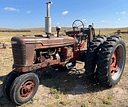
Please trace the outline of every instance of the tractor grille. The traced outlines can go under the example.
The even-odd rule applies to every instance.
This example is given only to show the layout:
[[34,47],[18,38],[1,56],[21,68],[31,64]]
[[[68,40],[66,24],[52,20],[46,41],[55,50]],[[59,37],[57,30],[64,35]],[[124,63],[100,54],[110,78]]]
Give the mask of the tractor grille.
[[20,45],[16,44],[12,44],[13,57],[14,59],[14,64],[18,66],[22,66],[26,65],[26,46],[24,44]]

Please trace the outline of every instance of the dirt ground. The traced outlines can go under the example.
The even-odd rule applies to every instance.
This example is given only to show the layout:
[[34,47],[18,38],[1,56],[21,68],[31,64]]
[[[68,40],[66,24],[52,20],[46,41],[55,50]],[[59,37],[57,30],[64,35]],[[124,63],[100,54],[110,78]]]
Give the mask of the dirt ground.
[[[125,68],[122,77],[120,81],[115,87],[108,89],[107,89],[100,84],[94,84],[88,80],[84,72],[87,72],[83,69],[84,65],[85,64],[81,62],[77,62],[77,66],[70,70],[71,71],[62,72],[57,69],[50,68],[49,71],[42,73],[38,72],[40,73],[39,79],[40,77],[40,84],[37,92],[33,99],[25,104],[24,104],[18,107],[128,107],[128,70],[127,72],[128,66],[128,53],[127,54],[127,56]],[[13,103],[7,100],[3,95],[2,88],[4,77],[12,70],[13,58],[11,48],[9,48],[10,43],[8,43],[7,49],[3,50],[0,50],[0,107],[15,107],[17,106]],[[128,39],[128,35],[123,35],[127,46],[127,52],[128,52]]]

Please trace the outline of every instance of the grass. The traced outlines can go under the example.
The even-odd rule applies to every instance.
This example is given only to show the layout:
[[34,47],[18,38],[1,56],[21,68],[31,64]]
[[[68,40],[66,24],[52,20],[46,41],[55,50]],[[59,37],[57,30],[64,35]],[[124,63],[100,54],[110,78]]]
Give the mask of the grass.
[[60,94],[60,91],[56,89],[51,88],[51,93],[54,94]]
[[6,57],[8,58],[4,58],[4,60],[9,59],[11,58]]
[[20,106],[22,107],[26,107],[26,105],[24,104],[22,105]]
[[11,42],[11,39],[4,39],[3,42]]
[[92,100],[87,101],[92,105],[94,105],[96,103]]
[[71,101],[62,101],[59,103],[65,106],[71,103]]
[[113,97],[111,96],[109,96],[108,99],[109,100],[113,99]]
[[113,97],[111,96],[109,96],[108,99],[104,100],[103,103],[107,105],[111,105],[111,101],[109,101],[113,99]]
[[86,103],[85,102],[80,106],[82,107],[86,107]]
[[52,89],[51,87],[51,93],[53,94],[57,94],[57,89]]
[[2,39],[4,40],[0,40],[0,42],[11,42],[11,39]]
[[107,105],[111,105],[111,103],[107,98],[103,103]]
[[61,97],[58,95],[56,95],[56,99],[59,99]]

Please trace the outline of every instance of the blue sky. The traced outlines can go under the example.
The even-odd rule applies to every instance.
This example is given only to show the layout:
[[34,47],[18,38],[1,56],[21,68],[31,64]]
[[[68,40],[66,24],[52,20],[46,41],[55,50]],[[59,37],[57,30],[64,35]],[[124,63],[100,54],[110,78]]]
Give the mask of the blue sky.
[[[128,27],[128,0],[52,0],[53,4],[51,6],[51,12],[50,16],[52,17],[52,27],[58,26],[58,25],[62,27],[71,27],[73,21],[77,19],[83,20],[85,23],[86,28],[89,24],[94,23],[94,27],[98,28],[102,28],[123,27]],[[45,26],[46,6],[46,2],[50,2],[47,0],[1,0],[0,7],[0,28],[18,28],[16,29],[23,28],[38,28],[43,27]]]

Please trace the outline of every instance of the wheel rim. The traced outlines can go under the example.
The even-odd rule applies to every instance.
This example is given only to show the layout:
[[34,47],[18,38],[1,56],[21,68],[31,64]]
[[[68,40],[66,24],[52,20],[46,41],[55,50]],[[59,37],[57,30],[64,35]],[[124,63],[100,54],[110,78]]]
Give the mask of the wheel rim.
[[31,79],[29,80],[28,80],[25,82],[24,83],[21,87],[20,90],[20,97],[24,99],[25,99],[32,95],[34,91],[35,87],[35,81]]
[[124,49],[122,45],[121,45],[117,46],[117,47],[114,52],[112,56],[111,61],[110,70],[112,79],[115,80],[119,78],[121,74],[124,63]]

